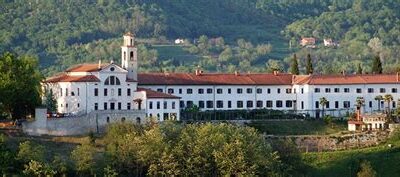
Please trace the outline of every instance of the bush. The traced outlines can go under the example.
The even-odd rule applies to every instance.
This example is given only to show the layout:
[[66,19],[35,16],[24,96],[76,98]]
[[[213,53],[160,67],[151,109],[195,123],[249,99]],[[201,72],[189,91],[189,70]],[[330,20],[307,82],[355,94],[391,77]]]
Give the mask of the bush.
[[94,157],[96,149],[93,146],[93,145],[87,142],[82,143],[84,144],[78,146],[73,150],[71,154],[71,158],[74,162],[76,171],[82,174],[91,174],[93,173],[93,169],[95,165],[95,162]]
[[21,161],[24,164],[26,164],[32,161],[40,162],[44,162],[45,157],[44,154],[44,146],[34,143],[33,143],[29,141],[27,141],[20,143],[19,148],[19,150],[17,155],[17,159]]
[[357,177],[373,177],[377,176],[377,175],[376,171],[372,168],[371,163],[368,161],[363,161],[362,163],[361,161],[360,169],[358,173],[357,172]]

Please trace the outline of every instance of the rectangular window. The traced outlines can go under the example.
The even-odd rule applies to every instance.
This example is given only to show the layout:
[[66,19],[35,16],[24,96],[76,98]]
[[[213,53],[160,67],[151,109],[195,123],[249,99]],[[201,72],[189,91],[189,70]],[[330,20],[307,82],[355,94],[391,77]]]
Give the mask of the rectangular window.
[[94,96],[98,96],[98,88],[95,88],[94,91]]
[[108,108],[107,102],[104,102],[103,106],[103,110],[107,110],[108,109],[107,106]]
[[185,105],[184,101],[180,101],[180,108],[184,108],[185,106]]
[[330,108],[329,101],[327,101],[325,107],[325,108],[329,109]]
[[95,103],[94,106],[94,110],[98,110],[98,103]]
[[131,108],[131,103],[127,103],[127,110],[130,110]]
[[213,90],[210,88],[207,89],[207,94],[209,94],[213,93]]
[[179,94],[182,94],[182,89],[179,89]]
[[66,95],[64,96],[68,96],[68,89],[67,87],[65,93],[66,91]]
[[248,94],[251,94],[253,90],[251,89],[253,88],[247,88],[246,91]]
[[206,104],[207,108],[213,108],[213,101],[207,101]]
[[205,105],[204,101],[199,101],[198,106],[199,104],[199,108],[204,108],[205,106]]
[[122,109],[122,105],[121,102],[118,102],[118,106],[117,104],[118,108],[118,110],[121,110]]
[[368,90],[368,93],[374,93],[374,89],[372,88],[368,88],[367,92]]
[[77,88],[77,95],[80,96],[80,90],[81,89]]
[[273,106],[273,101],[269,100],[267,101],[266,102],[266,107],[268,108],[272,108]]
[[168,107],[167,101],[164,101],[163,104],[163,109],[167,109]]
[[304,109],[304,101],[301,101],[301,109]]
[[397,88],[392,88],[391,91],[393,93],[397,93]]
[[192,94],[193,92],[194,91],[190,88],[189,88],[186,90],[187,94]]
[[347,93],[351,92],[350,91],[350,89],[348,88],[344,88],[344,92]]
[[296,92],[296,88],[295,89],[294,87],[293,92],[295,95],[297,91]]
[[262,94],[262,89],[261,88],[257,88],[256,92],[258,93],[256,94]]
[[80,106],[79,102],[77,105],[78,109]]
[[247,101],[246,105],[248,109],[249,108],[252,108],[253,106],[253,101]]
[[339,107],[339,101],[335,101],[335,108],[338,109]]
[[72,90],[71,92],[71,96],[75,96],[75,94]]
[[172,103],[172,109],[176,109],[176,102],[174,100]]
[[243,90],[240,88],[237,89],[237,94],[242,94]]
[[68,108],[68,103],[66,103],[66,108]]
[[217,103],[217,108],[223,108],[223,101],[222,100],[218,100]]
[[224,91],[220,88],[217,89],[217,94],[222,94],[223,92]]
[[338,88],[334,88],[334,92],[337,93],[341,92],[340,91],[340,89]]
[[228,88],[228,94],[231,94],[231,90],[232,89]]
[[386,91],[386,89],[384,88],[380,88],[380,93],[385,93]]
[[372,108],[372,101],[369,101],[369,107]]
[[271,89],[269,87],[267,90],[267,94],[270,94],[271,93]]
[[362,93],[362,89],[361,88],[357,88],[356,91],[356,93]]
[[163,92],[163,89],[159,88],[158,87],[157,92]]
[[392,104],[392,108],[396,108],[396,102],[393,101]]
[[286,100],[286,106],[287,108],[291,108],[293,106],[293,102],[290,100]]
[[304,92],[304,88],[301,88],[301,94],[305,93]]
[[186,104],[187,107],[189,108],[193,107],[193,101],[187,101]]
[[343,103],[343,107],[346,108],[350,108],[350,101],[344,101]]
[[131,89],[128,88],[127,91],[127,96],[131,96]]
[[287,88],[286,91],[287,94],[291,94],[292,93],[292,89],[291,88]]
[[167,92],[170,94],[174,94],[174,89],[170,88],[169,88]]
[[320,93],[320,88],[315,88],[314,91],[316,93]]
[[118,88],[118,96],[121,96],[122,94],[122,89],[120,88]]
[[315,104],[315,108],[318,109],[319,109],[319,101],[316,101]]
[[110,104],[110,109],[113,110],[115,109],[115,103],[113,102],[111,103]]
[[279,100],[277,100],[276,103],[276,107],[283,107],[283,101]]
[[243,101],[237,101],[237,108],[243,108]]
[[63,90],[64,89],[60,88],[60,97],[64,96],[63,95]]
[[330,93],[331,91],[331,89],[329,88],[325,88],[325,93]]
[[156,109],[160,109],[161,108],[160,103],[158,100],[156,103]]
[[258,108],[262,108],[263,106],[263,101],[257,101],[256,104],[257,109]]
[[105,88],[104,91],[104,96],[107,96],[108,92],[107,88]]
[[278,95],[279,94],[281,93],[281,89],[279,87],[277,90]]
[[203,94],[204,93],[204,89],[200,89],[202,88],[198,89],[198,94]]
[[153,102],[151,100],[149,103],[149,109],[153,109]]
[[231,108],[232,106],[232,105],[231,101],[228,101],[228,108]]

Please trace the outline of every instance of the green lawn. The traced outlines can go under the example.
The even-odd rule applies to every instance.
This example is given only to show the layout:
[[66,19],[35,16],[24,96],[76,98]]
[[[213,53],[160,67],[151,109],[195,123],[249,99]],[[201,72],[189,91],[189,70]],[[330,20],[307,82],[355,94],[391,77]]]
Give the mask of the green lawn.
[[338,121],[333,123],[329,125],[321,120],[296,120],[280,121],[276,121],[272,120],[272,121],[261,120],[259,121],[254,121],[248,125],[257,129],[261,132],[268,134],[279,135],[325,135],[337,133],[347,130],[347,123],[343,121]]
[[166,60],[170,59],[182,62],[183,65],[187,65],[194,62],[199,58],[197,55],[193,55],[183,49],[183,47],[178,45],[152,45],[152,48],[157,50],[159,57],[158,55],[159,60]]
[[[362,160],[366,160],[370,162],[374,170],[377,172],[378,176],[385,177],[391,177],[400,176],[400,140],[390,141],[387,143],[374,147],[355,150],[351,150],[330,152],[323,152],[303,153],[303,159],[306,164],[310,166],[307,176],[317,177],[318,176],[330,177],[345,176],[355,176],[357,171],[358,171],[359,165]],[[391,148],[387,147],[389,143],[395,146]]]

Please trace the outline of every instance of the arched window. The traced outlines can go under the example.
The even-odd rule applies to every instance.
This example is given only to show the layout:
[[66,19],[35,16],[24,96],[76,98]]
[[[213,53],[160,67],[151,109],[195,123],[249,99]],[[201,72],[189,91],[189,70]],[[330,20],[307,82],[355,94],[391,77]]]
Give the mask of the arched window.
[[120,80],[119,81],[118,77],[113,76],[109,76],[105,81],[105,83],[103,84],[108,85],[121,85]]
[[134,54],[132,50],[130,53],[130,60],[133,61],[134,59]]

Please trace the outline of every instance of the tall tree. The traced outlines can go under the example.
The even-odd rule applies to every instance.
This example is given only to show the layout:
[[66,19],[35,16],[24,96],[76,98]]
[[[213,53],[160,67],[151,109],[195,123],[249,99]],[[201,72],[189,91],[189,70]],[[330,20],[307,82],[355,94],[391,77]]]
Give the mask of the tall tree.
[[382,74],[383,71],[382,66],[382,65],[379,55],[376,55],[373,60],[372,67],[372,73],[381,74]]
[[325,107],[328,103],[328,101],[325,97],[321,97],[319,101],[320,101],[320,104],[322,108],[322,115],[324,118],[325,114]]
[[357,69],[357,74],[362,74],[363,69],[362,68],[361,64],[358,64]]
[[391,118],[391,111],[390,104],[393,100],[393,96],[391,94],[387,94],[383,96],[383,100],[387,103],[387,113],[389,118]]
[[46,107],[48,111],[53,113],[57,111],[57,101],[54,96],[53,91],[52,89],[46,89],[44,104]]
[[379,95],[374,98],[378,103],[378,111],[380,111],[380,106],[381,108],[380,104],[381,106],[381,100],[383,100],[383,99],[382,95]]
[[299,74],[299,68],[296,54],[293,55],[293,56],[291,65],[290,70],[291,73],[297,75]]
[[311,55],[309,54],[307,54],[306,67],[306,74],[312,74],[313,73],[313,69]]
[[33,113],[35,107],[41,104],[40,97],[40,82],[42,78],[41,74],[38,70],[38,60],[31,57],[23,56],[25,57],[17,57],[10,53],[6,52],[0,58],[0,111],[4,112],[14,119],[18,118],[22,118],[29,114]]

